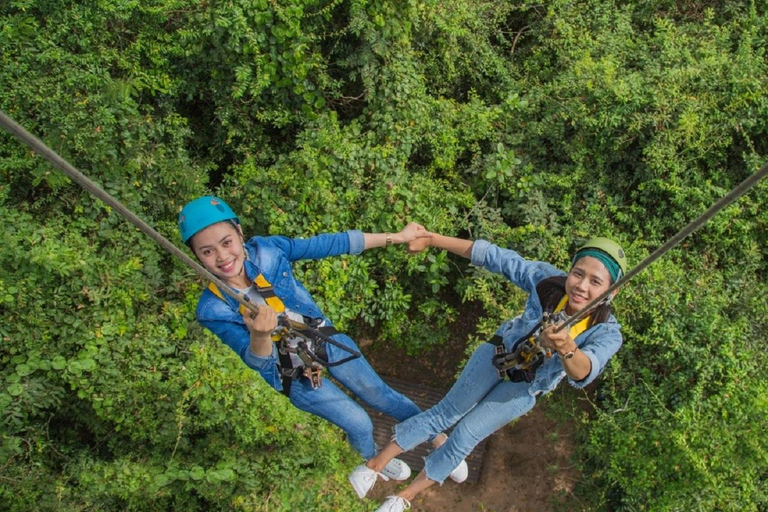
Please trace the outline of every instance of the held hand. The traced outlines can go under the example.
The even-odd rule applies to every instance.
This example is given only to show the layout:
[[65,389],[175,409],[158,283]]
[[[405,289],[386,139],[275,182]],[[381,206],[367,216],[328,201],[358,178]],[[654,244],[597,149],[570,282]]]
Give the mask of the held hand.
[[246,311],[243,315],[243,319],[250,332],[260,337],[269,337],[277,326],[277,314],[270,306],[260,306],[258,315],[257,315],[250,311]]
[[432,233],[428,231],[425,227],[415,222],[410,222],[397,234],[398,240],[397,241],[401,243],[410,243],[417,240],[426,238],[427,240],[432,237]]
[[418,254],[431,245],[430,242],[430,238],[424,237],[426,238],[418,238],[412,241],[408,242],[407,250],[409,254]]
[[556,333],[555,330],[559,325],[550,325],[542,331],[539,339],[541,344],[545,347],[552,349],[555,352],[562,354],[575,350],[577,346],[573,339],[569,336],[569,329],[563,329]]

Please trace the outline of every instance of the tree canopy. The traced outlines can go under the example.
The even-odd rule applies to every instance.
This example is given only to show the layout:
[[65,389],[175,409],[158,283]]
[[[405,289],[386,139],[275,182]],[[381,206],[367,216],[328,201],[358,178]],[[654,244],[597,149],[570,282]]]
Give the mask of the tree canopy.
[[[165,235],[180,244],[174,221],[181,204],[209,191],[223,196],[241,216],[246,233],[304,236],[336,230],[395,231],[412,219],[444,234],[486,239],[567,269],[570,251],[592,234],[619,239],[634,265],[768,160],[768,4],[762,1],[578,0],[531,1],[231,0],[8,0],[0,4],[0,107]],[[194,321],[194,307],[203,283],[151,241],[8,135],[0,132],[0,314],[0,510],[364,510],[344,479],[356,459],[337,429],[292,408]],[[768,387],[765,368],[768,327],[768,184],[762,183],[632,282],[615,303],[626,341],[594,390],[595,411],[577,413],[581,483],[577,492],[584,509],[611,511],[765,511],[768,507]],[[470,348],[522,309],[524,295],[502,279],[438,252],[411,259],[403,251],[384,250],[298,265],[297,273],[337,325],[353,334],[366,330],[413,353],[444,342],[451,322],[463,313],[452,296],[483,305]]]

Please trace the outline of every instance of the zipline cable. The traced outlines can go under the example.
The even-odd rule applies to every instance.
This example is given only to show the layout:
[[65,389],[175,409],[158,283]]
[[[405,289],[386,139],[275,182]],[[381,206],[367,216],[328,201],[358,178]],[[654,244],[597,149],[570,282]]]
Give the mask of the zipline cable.
[[[26,145],[39,154],[71,179],[115,209],[138,228],[171,253],[179,258],[204,278],[209,280],[238,302],[254,313],[258,314],[258,306],[245,300],[221,280],[188,256],[136,215],[38,139],[27,131],[2,111],[0,111],[0,125]],[[691,222],[635,267],[582,309],[556,328],[555,333],[579,320],[593,308],[609,297],[611,293],[626,283],[712,218],[717,213],[749,190],[768,174],[768,163],[738,185],[697,218]]]
[[686,237],[695,231],[707,222],[717,213],[749,190],[768,174],[768,162],[763,167],[742,182],[729,192],[697,218],[692,221],[664,244],[657,249],[599,296],[589,303],[582,309],[556,328],[553,332],[558,332],[583,318],[591,309],[610,296],[612,292],[626,283],[659,258],[678,244]]
[[116,210],[139,229],[171,253],[180,259],[204,278],[212,282],[219,288],[255,314],[259,312],[258,305],[245,300],[229,286],[220,279],[184,253],[168,240],[90,179],[79,171],[33,135],[0,110],[0,125],[26,145],[45,159],[86,190],[96,196],[108,205]]

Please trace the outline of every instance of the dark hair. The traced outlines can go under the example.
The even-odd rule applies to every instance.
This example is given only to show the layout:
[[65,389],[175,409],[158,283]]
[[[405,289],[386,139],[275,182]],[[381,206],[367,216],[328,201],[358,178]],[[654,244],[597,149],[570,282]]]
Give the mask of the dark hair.
[[[541,303],[543,310],[551,314],[565,294],[565,283],[568,276],[554,276],[545,279],[539,282],[536,287],[536,291]],[[606,321],[612,312],[610,303],[602,303],[591,312],[588,328]]]

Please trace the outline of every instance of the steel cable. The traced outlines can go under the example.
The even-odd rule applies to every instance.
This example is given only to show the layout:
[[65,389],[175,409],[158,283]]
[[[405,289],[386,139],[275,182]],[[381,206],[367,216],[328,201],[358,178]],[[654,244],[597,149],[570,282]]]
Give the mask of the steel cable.
[[41,141],[22,127],[2,111],[0,111],[0,125],[26,145],[86,190],[96,196],[108,205],[116,210],[144,233],[154,240],[161,246],[180,259],[204,278],[212,282],[219,288],[255,314],[259,311],[257,305],[246,300],[220,279],[187,255],[130,210],[60,156]]
[[733,202],[753,187],[768,174],[768,163],[761,168],[734,188],[698,217],[691,222],[622,277],[614,283],[604,292],[555,329],[554,332],[558,332],[584,317],[591,309],[598,305],[614,291],[626,283],[667,252],[676,246],[686,237],[702,226],[721,210]]
[[[258,314],[258,306],[245,300],[221,280],[188,256],[136,215],[38,139],[0,110],[0,125],[84,188],[115,209],[138,228],[167,250],[187,264],[201,276],[207,279],[254,313]],[[621,287],[703,225],[721,210],[733,202],[753,187],[768,174],[768,163],[743,181],[637,265],[625,275],[611,285],[608,289],[555,329],[555,333],[571,325],[580,319],[593,308],[609,297],[611,293]]]

